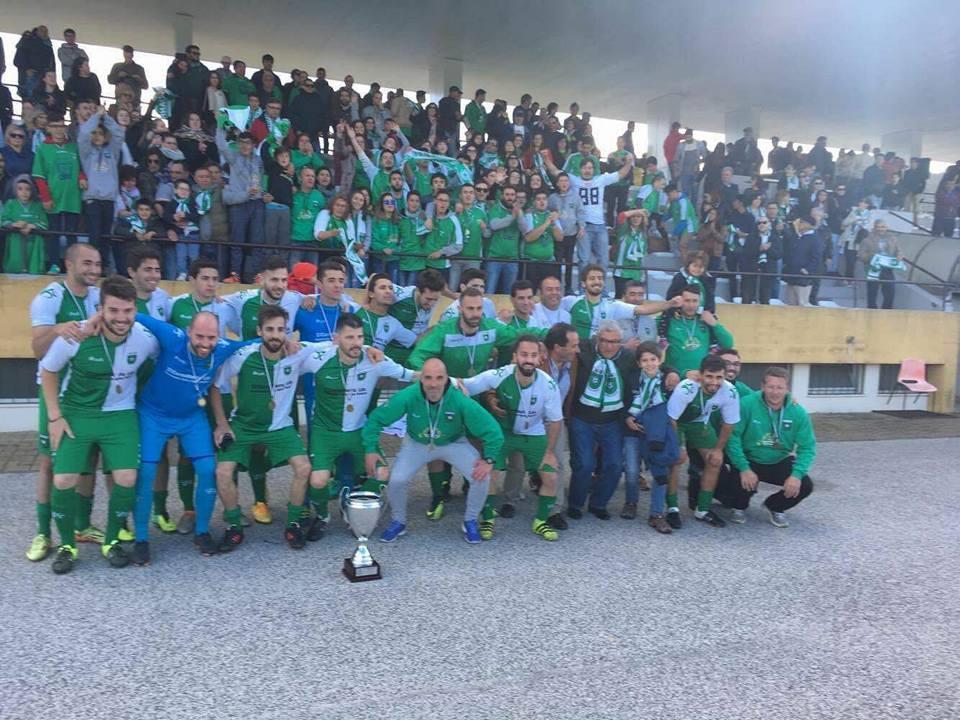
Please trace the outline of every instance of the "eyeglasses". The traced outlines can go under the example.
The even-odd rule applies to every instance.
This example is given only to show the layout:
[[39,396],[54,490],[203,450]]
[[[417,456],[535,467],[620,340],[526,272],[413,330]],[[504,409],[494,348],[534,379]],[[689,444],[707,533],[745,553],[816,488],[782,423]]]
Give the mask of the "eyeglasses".
[[25,135],[20,133],[10,133],[10,138],[14,138],[25,139]]
[[490,189],[483,187],[476,187],[475,189],[477,193],[488,193]]

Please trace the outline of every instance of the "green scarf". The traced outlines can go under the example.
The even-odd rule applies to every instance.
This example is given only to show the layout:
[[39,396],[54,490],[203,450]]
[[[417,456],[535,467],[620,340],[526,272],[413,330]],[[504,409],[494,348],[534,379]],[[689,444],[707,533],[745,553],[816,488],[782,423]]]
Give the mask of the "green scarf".
[[448,177],[455,175],[458,179],[460,184],[469,184],[473,182],[473,173],[471,169],[455,158],[429,153],[418,150],[410,150],[405,155],[405,161],[417,162],[422,160],[426,160],[440,166]]
[[597,408],[602,412],[614,411],[623,408],[621,384],[621,379],[616,366],[613,361],[599,356],[595,361],[580,401],[585,406]]

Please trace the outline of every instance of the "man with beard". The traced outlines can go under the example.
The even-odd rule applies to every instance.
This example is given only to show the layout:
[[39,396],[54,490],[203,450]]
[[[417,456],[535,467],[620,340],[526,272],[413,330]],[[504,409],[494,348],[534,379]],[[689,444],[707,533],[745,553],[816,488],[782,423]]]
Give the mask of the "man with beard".
[[389,343],[397,344],[406,349],[412,348],[417,339],[417,335],[407,329],[397,320],[389,315],[389,310],[396,300],[393,283],[388,275],[381,273],[374,273],[369,279],[367,285],[367,303],[355,313],[363,326],[364,343],[384,351]]
[[486,371],[474,377],[464,380],[464,385],[471,396],[491,391],[495,393],[498,407],[504,414],[497,419],[504,434],[504,443],[495,464],[495,470],[479,527],[482,539],[488,540],[493,538],[495,511],[498,501],[497,490],[501,483],[509,456],[516,454],[522,456],[524,469],[529,472],[538,472],[541,480],[537,512],[532,526],[533,532],[548,541],[558,540],[559,535],[547,521],[556,499],[558,462],[554,450],[560,433],[563,429],[563,412],[561,396],[556,382],[539,367],[541,361],[540,340],[532,335],[522,335],[517,339],[513,353],[513,364]]
[[54,573],[65,574],[73,569],[77,556],[74,521],[77,513],[77,482],[89,466],[91,454],[96,447],[102,453],[105,465],[111,469],[114,482],[108,508],[108,522],[101,551],[112,567],[120,568],[129,564],[129,557],[119,544],[119,532],[134,504],[140,441],[135,413],[138,368],[158,351],[157,339],[133,320],[136,314],[136,291],[130,280],[115,276],[105,281],[101,289],[101,332],[76,344],[62,337],[56,339],[40,363],[44,399],[49,412],[48,428],[54,457],[51,505],[61,542],[52,566]]

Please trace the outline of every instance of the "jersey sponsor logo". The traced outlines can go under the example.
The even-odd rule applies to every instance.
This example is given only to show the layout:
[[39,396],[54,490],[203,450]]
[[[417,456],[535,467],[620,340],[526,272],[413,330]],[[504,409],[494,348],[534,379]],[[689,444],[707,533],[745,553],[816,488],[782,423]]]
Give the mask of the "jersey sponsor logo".
[[56,294],[54,290],[52,288],[48,288],[41,292],[41,296],[48,298],[54,298]]

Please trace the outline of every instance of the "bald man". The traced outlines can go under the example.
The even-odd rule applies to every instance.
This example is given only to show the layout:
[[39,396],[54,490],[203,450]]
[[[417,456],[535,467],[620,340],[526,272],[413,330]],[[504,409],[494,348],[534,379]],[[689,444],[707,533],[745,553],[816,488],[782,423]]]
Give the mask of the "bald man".
[[[382,542],[393,542],[407,531],[406,509],[409,483],[420,468],[435,460],[447,462],[471,480],[466,502],[463,525],[464,540],[474,545],[481,542],[478,519],[488,494],[491,471],[503,445],[503,434],[497,422],[479,403],[467,397],[450,381],[445,364],[440,359],[430,358],[423,363],[420,380],[393,396],[388,403],[379,407],[370,414],[361,433],[368,475],[374,476],[378,464],[386,464],[379,452],[379,438],[382,431],[406,415],[407,421],[407,434],[390,470],[387,489],[393,520],[380,537]],[[467,435],[479,441],[479,451],[468,439]]]

